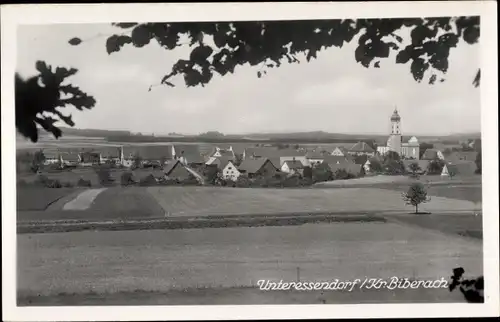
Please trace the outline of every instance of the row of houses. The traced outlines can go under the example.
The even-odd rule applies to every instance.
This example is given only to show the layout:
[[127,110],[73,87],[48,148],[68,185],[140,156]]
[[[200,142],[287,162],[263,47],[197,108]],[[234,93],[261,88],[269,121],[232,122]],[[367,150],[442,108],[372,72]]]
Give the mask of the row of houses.
[[[471,175],[475,174],[477,169],[476,160],[479,152],[467,151],[458,151],[446,156],[438,149],[427,149],[420,160],[402,160],[404,167],[407,172],[412,172],[412,164],[418,164],[418,168],[420,169],[419,173],[422,174],[426,173],[430,163],[436,160],[440,160],[444,164],[441,173],[442,176],[449,176],[451,173],[455,175]],[[366,172],[371,172],[371,164],[375,159],[379,162],[382,161],[380,157],[375,156],[375,157],[368,159],[363,166]]]

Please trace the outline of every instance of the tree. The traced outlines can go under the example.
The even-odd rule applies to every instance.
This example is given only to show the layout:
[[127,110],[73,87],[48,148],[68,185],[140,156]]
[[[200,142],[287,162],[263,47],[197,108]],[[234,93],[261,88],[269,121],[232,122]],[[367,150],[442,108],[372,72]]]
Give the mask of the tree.
[[438,158],[434,158],[436,159],[430,161],[428,165],[427,172],[429,174],[433,175],[437,174],[441,174],[444,166],[445,165],[444,161]]
[[456,170],[452,167],[448,167],[448,175],[451,180],[454,176],[456,176]]
[[90,109],[94,106],[96,102],[94,98],[88,95],[75,86],[70,84],[65,84],[66,79],[76,74],[78,70],[73,68],[70,69],[58,67],[53,71],[51,66],[42,61],[37,61],[35,66],[39,74],[24,80],[17,72],[15,75],[15,105],[16,111],[15,115],[16,127],[19,133],[33,142],[38,142],[38,126],[53,134],[57,139],[62,135],[62,131],[58,127],[54,125],[57,121],[61,121],[70,126],[75,126],[71,115],[64,115],[60,109],[64,108],[68,105],[73,106],[79,110]]
[[121,185],[125,185],[125,186],[134,184],[137,182],[135,182],[133,173],[131,171],[127,171],[127,172],[122,173],[121,178]]
[[100,167],[96,172],[98,177],[99,183],[104,186],[112,184],[114,181],[115,180],[111,177],[110,170],[106,168],[102,167]]
[[132,167],[135,168],[141,168],[143,159],[142,158],[138,153],[134,155],[134,157]]
[[[215,72],[222,76],[235,71],[236,66],[248,63],[252,66],[259,66],[256,76],[261,77],[267,73],[263,66],[268,68],[279,67],[285,60],[289,63],[300,63],[299,55],[305,56],[307,62],[316,57],[319,51],[332,47],[340,47],[350,42],[357,36],[358,45],[354,53],[356,61],[365,67],[380,67],[380,58],[388,58],[392,50],[396,52],[396,63],[409,64],[411,73],[416,81],[422,81],[426,71],[430,71],[428,82],[434,85],[439,73],[447,73],[450,49],[456,47],[460,39],[471,45],[479,41],[480,20],[478,16],[466,17],[363,19],[277,21],[199,22],[165,23],[114,23],[113,25],[125,29],[123,33],[110,36],[107,40],[106,47],[108,54],[120,51],[127,43],[140,48],[148,44],[154,39],[167,51],[184,45],[179,36],[186,35],[189,39],[189,46],[193,47],[188,59],[180,59],[172,67],[170,73],[164,76],[160,83],[170,86],[176,86],[169,80],[176,75],[183,76],[186,86],[203,86],[210,82]],[[411,29],[411,44],[403,47],[403,39],[397,33],[406,27]],[[73,45],[81,45],[82,39],[73,38],[68,42]],[[479,69],[473,81],[474,86],[478,86],[480,81]],[[212,44],[208,39],[214,40]]]
[[480,149],[479,149],[475,160],[476,168],[476,173],[478,174],[482,174],[482,153]]
[[304,166],[303,173],[303,177],[305,178],[312,179],[313,174],[312,169],[311,167],[307,166],[305,168]]
[[[396,52],[395,63],[409,65],[412,76],[419,83],[426,77],[430,85],[445,79],[440,76],[448,71],[448,59],[451,48],[455,48],[460,40],[473,45],[479,42],[480,21],[479,16],[466,17],[363,19],[303,20],[285,21],[192,22],[160,23],[113,23],[113,25],[123,29],[123,33],[113,35],[106,39],[106,49],[109,54],[120,51],[127,44],[140,48],[155,40],[167,51],[183,46],[193,47],[187,59],[179,59],[172,67],[169,73],[162,78],[158,85],[176,86],[170,80],[175,76],[181,76],[188,87],[208,84],[216,73],[222,76],[235,72],[237,66],[248,64],[257,67],[257,78],[266,75],[269,68],[280,67],[283,62],[298,63],[316,58],[321,50],[341,46],[356,39],[358,44],[354,54],[356,61],[365,67],[381,68],[381,59],[389,58],[391,52]],[[80,110],[91,108],[95,105],[95,100],[72,85],[62,85],[64,79],[76,73],[76,69],[57,68],[54,73],[44,62],[37,62],[37,68],[41,74],[24,81],[16,73],[16,127],[21,134],[36,142],[38,138],[37,123],[56,137],[61,137],[61,130],[54,124],[57,117],[70,126],[75,125],[70,117],[62,115],[56,108],[70,104]],[[398,32],[405,28],[411,28],[411,43],[405,46]],[[67,42],[74,47],[84,42],[76,36]],[[480,83],[480,69],[472,82],[476,88]],[[60,91],[74,96],[61,100]],[[181,36],[188,36],[189,42],[184,44]],[[37,83],[40,79],[45,83],[44,88]],[[41,117],[47,112],[54,116]]]
[[38,150],[33,154],[33,158],[31,166],[31,170],[35,173],[37,173],[40,168],[44,163],[46,159],[46,158],[42,150]]
[[415,206],[415,214],[419,214],[418,209],[419,204],[424,203],[430,201],[430,197],[427,194],[427,192],[423,184],[419,182],[414,182],[416,183],[411,184],[407,192],[402,194],[403,200],[409,205]]
[[401,159],[399,154],[397,152],[393,151],[389,151],[385,154],[384,159],[384,160],[386,163],[390,161],[399,161]]
[[355,161],[354,159],[355,164],[359,164],[364,165],[368,159],[368,156],[366,155],[359,155],[355,156]]
[[417,162],[414,162],[409,165],[409,169],[412,175],[413,176],[417,176],[420,171],[422,171],[421,167],[420,166]]
[[401,162],[402,161],[389,159],[384,163],[384,167],[387,173],[391,175],[399,175],[404,173],[405,172],[405,168],[403,163]]
[[383,171],[383,167],[381,163],[381,162],[376,159],[372,159],[371,161],[370,159],[370,166],[369,164],[370,170],[371,172],[375,173],[379,173]]

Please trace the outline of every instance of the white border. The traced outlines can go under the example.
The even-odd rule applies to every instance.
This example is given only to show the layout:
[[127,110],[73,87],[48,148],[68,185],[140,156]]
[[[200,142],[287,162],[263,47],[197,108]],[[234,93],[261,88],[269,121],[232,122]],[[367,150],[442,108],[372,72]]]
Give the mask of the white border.
[[[427,2],[388,2],[298,3],[142,4],[8,5],[1,8],[2,115],[1,119],[2,157],[2,277],[3,319],[11,321],[90,320],[168,320],[259,319],[270,318],[281,319],[318,318],[425,317],[499,316],[499,257],[498,242],[499,238],[498,187],[498,110],[497,91],[498,87],[497,60],[497,6],[495,1],[451,1]],[[205,21],[352,18],[453,16],[460,15],[481,15],[481,109],[483,158],[484,268],[486,287],[484,304],[394,304],[360,305],[242,306],[210,306],[92,307],[16,308],[15,248],[16,240],[15,205],[15,161],[14,92],[14,75],[16,63],[16,26],[20,24],[73,23],[107,23],[113,21]]]

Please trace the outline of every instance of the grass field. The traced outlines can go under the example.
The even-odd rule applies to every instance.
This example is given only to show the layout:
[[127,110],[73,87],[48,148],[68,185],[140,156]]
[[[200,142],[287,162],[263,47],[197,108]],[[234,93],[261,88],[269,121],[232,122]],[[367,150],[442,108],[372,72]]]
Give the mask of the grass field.
[[[176,187],[148,187],[148,191],[157,200],[168,216],[223,215],[274,213],[308,212],[375,212],[394,211],[409,212],[414,211],[413,207],[405,205],[401,197],[401,191],[394,191],[386,189],[366,188],[320,189],[277,189],[255,188],[236,188],[183,187],[181,190]],[[420,207],[422,211],[437,211],[472,210],[480,209],[479,206],[469,201],[452,199],[434,196],[430,202]]]
[[33,187],[27,188],[21,188],[17,187],[17,211],[35,211],[44,210],[50,205],[54,203],[58,200],[76,191],[72,188],[60,188],[56,189],[42,188]]
[[[311,224],[299,226],[239,228],[98,232],[90,231],[74,233],[34,234],[22,234],[17,237],[18,260],[18,291],[23,297],[56,295],[60,293],[70,293],[85,294],[91,292],[102,294],[121,292],[164,292],[196,288],[219,288],[252,287],[261,279],[292,281],[312,281],[351,280],[366,276],[386,279],[393,276],[423,279],[448,279],[453,268],[461,266],[465,268],[467,276],[482,274],[482,251],[480,242],[395,223],[335,223],[331,224]],[[363,300],[374,301],[382,299],[374,293]],[[221,304],[234,304],[234,299],[226,296]],[[127,297],[122,297],[122,304],[127,304]],[[359,298],[355,296],[349,300],[356,302]],[[171,301],[166,298],[163,303]]]

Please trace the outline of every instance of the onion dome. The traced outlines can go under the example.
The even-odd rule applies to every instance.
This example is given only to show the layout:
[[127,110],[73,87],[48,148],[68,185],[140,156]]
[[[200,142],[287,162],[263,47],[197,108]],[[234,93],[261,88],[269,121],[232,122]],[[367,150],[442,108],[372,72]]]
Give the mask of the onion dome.
[[391,117],[391,121],[400,121],[401,119],[401,118],[398,113],[397,109],[395,109]]

